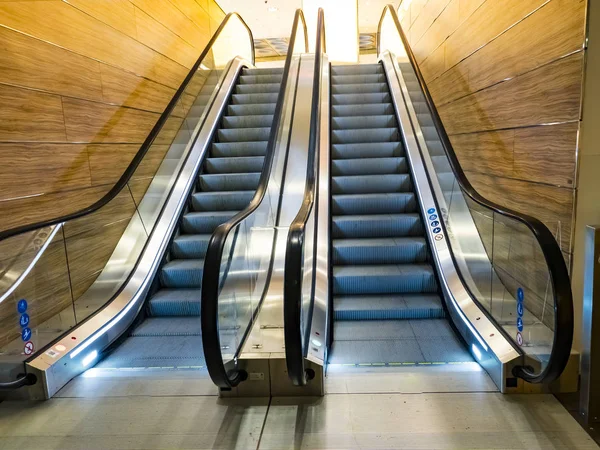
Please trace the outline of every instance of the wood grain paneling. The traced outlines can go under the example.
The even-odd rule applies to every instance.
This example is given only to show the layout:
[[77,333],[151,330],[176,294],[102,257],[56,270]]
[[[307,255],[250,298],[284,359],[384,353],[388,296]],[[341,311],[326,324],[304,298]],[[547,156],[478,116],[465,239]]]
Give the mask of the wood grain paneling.
[[412,45],[413,51],[419,63],[433,53],[459,25],[460,17],[459,0],[452,0],[447,4],[445,8],[431,26],[419,40]]
[[439,111],[448,133],[452,134],[530,126],[540,124],[579,120],[580,110],[581,80],[583,53],[579,53],[559,60],[528,73],[440,107]]
[[134,6],[130,0],[105,0],[101,1],[95,0],[65,0],[70,4],[83,11],[93,17],[133,38],[137,40],[137,33],[135,23],[135,17]]
[[456,135],[451,137],[452,144],[456,151],[462,168],[467,172],[477,172],[494,174],[496,176],[512,177],[513,173],[514,159],[514,130],[507,130],[503,131]]
[[61,48],[30,37],[18,32],[0,26],[0,79],[0,83],[15,85],[46,91],[52,93],[93,100],[102,100],[102,94],[99,63]]
[[186,68],[174,60],[155,51],[143,44],[66,3],[59,1],[16,1],[7,3],[0,3],[0,15],[2,24],[83,55],[123,68],[129,71],[164,83],[176,89],[187,72]]
[[4,161],[0,166],[0,198],[7,198],[15,192],[15,187],[19,185],[19,196],[33,195],[42,192],[51,192],[62,189],[74,189],[92,186],[91,176],[86,145],[72,144],[21,143],[0,143],[0,161]]
[[450,2],[450,0],[428,0],[423,6],[422,10],[418,14],[411,27],[411,45],[418,43],[423,36]]
[[159,114],[129,108],[113,106],[82,100],[63,98],[65,122],[67,133],[67,139],[71,142],[142,143],[159,117]]
[[207,38],[210,34],[210,17],[207,10],[200,6],[200,4],[194,1],[182,0],[170,0],[173,4],[191,20],[201,31],[200,35],[201,37],[196,43],[192,42],[198,49],[198,44],[200,44],[200,49],[204,48],[208,42]]
[[167,105],[174,95],[176,90],[171,88],[113,67],[105,65],[101,67],[102,92],[104,102],[127,106],[137,109],[155,112],[162,113]]
[[[581,49],[584,37],[584,28],[580,25],[584,22],[585,12],[585,0],[554,0],[510,29],[500,38],[494,40],[468,58],[449,70],[441,77],[431,82],[430,90],[438,105],[442,105],[458,98],[480,90],[506,79],[526,72],[546,64],[560,57]],[[548,27],[548,33],[535,33],[541,27]],[[434,54],[428,59],[439,60],[440,56]],[[496,64],[487,64],[492,60]]]
[[65,141],[66,137],[61,97],[31,90],[4,85],[0,85],[0,134],[0,141],[36,141],[40,142]]

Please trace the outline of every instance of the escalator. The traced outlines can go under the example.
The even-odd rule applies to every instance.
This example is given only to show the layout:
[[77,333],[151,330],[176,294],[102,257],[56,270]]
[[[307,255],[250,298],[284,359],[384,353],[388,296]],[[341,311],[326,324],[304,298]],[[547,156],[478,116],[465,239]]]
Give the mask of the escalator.
[[277,99],[283,74],[283,68],[244,68],[233,93],[197,179],[196,185],[186,201],[187,207],[183,213],[164,262],[154,282],[154,292],[150,294],[145,307],[145,319],[129,332],[129,337],[105,359],[95,366],[100,369],[127,368],[156,368],[205,367],[202,345],[200,318],[201,286],[205,256],[211,236],[216,228],[243,210],[251,202],[257,188],[263,166]]
[[334,318],[333,344],[328,359],[329,364],[381,364],[461,362],[473,360],[453,331],[447,320],[429,247],[425,235],[424,220],[415,191],[383,68],[379,65],[332,66],[331,99],[331,175],[332,283]]

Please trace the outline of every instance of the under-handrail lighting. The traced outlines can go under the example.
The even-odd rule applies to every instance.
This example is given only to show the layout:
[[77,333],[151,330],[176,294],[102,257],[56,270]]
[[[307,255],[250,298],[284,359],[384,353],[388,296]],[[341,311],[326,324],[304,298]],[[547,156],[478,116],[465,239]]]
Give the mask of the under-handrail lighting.
[[83,366],[86,367],[90,365],[97,357],[98,355],[98,351],[96,350],[94,350],[91,352],[83,358],[82,363]]
[[482,357],[482,354],[479,348],[474,344],[473,343],[471,348],[478,361],[481,361]]

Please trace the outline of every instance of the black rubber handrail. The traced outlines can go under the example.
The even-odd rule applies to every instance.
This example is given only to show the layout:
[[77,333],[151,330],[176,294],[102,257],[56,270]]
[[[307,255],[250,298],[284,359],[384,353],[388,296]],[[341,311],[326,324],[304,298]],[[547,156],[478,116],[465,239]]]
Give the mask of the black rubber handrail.
[[391,14],[423,93],[441,142],[455,177],[462,191],[474,202],[500,215],[521,223],[527,227],[534,235],[542,251],[549,272],[554,300],[554,329],[553,344],[548,365],[539,373],[535,373],[533,368],[526,366],[516,366],[513,370],[513,374],[531,383],[548,383],[554,381],[560,376],[569,360],[571,351],[574,325],[573,301],[569,275],[560,247],[547,226],[536,218],[510,209],[488,200],[479,194],[471,184],[463,171],[441,119],[433,101],[410,45],[405,35],[393,5],[389,4],[385,6],[379,22],[377,38],[377,54],[381,54],[380,41],[382,24],[387,11]]
[[263,168],[255,195],[247,207],[228,221],[218,226],[212,235],[206,253],[202,279],[201,298],[201,321],[203,346],[207,369],[212,380],[219,388],[230,389],[246,379],[247,373],[236,366],[228,371],[222,357],[219,331],[219,309],[218,300],[220,289],[220,270],[226,242],[231,231],[236,229],[239,224],[259,207],[265,196],[275,154],[276,141],[282,113],[289,73],[299,25],[303,25],[305,50],[308,51],[308,42],[305,19],[302,10],[298,9],[295,13],[281,85],[276,104],[273,121],[270,132]]
[[172,112],[196,72],[229,20],[234,16],[240,20],[249,34],[252,51],[252,61],[254,65],[255,59],[254,39],[250,28],[238,13],[233,12],[227,14],[201,54],[163,112],[136,154],[119,179],[108,192],[93,204],[75,212],[51,219],[17,227],[0,232],[0,241],[21,234],[41,228],[59,224],[85,216],[97,211],[103,207],[116,197],[127,184],[146,155],[148,151]]
[[[318,14],[315,59],[310,124],[310,129],[305,190],[302,204],[288,231],[284,270],[284,334],[288,375],[292,382],[298,386],[303,386],[315,376],[314,371],[305,368],[305,357],[306,335],[305,330],[310,329],[310,323],[305,324],[304,330],[301,325],[302,309],[302,288],[304,257],[304,239],[307,222],[315,203],[318,203],[318,161],[316,157],[319,133],[321,75],[323,60],[323,54],[326,50],[325,26],[323,9],[319,7]],[[312,319],[312,305],[314,301],[314,288],[316,272],[314,269],[312,273],[310,301],[311,305],[308,317]],[[314,218],[315,225],[317,222],[318,209]],[[315,243],[318,234],[316,229],[314,233]],[[316,263],[315,257],[312,264]]]
[[[0,232],[0,241],[20,234],[27,233],[49,226],[58,225],[94,213],[103,207],[116,197],[127,184],[146,155],[154,140],[158,135],[189,83],[225,27],[230,19],[234,16],[238,18],[248,32],[251,45],[252,57],[252,63],[255,63],[255,52],[253,35],[249,27],[237,12],[227,14],[184,80],[163,112],[148,136],[118,181],[104,196],[93,204],[76,212],[52,219],[18,227]],[[15,380],[8,382],[0,382],[0,390],[12,390],[37,383],[37,378],[32,374],[24,374]]]

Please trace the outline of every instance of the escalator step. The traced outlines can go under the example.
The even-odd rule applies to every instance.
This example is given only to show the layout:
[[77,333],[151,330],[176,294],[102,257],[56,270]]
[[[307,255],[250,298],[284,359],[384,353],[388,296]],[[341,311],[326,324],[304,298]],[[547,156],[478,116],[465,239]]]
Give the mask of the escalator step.
[[256,190],[258,186],[260,177],[260,171],[255,173],[223,174],[203,174],[199,176],[199,182],[200,188],[204,191],[225,191]]
[[272,103],[276,103],[278,95],[278,92],[272,93],[246,94],[232,94],[231,103],[235,105],[240,104],[253,104]]
[[362,143],[393,142],[400,142],[400,135],[396,127],[390,127],[386,128],[378,128],[331,130],[331,142],[334,144]]
[[171,248],[171,254],[174,259],[202,259],[205,257],[211,235],[209,234],[195,234],[193,235],[183,234],[176,237],[173,241]]
[[334,195],[332,199],[332,214],[337,215],[356,215],[363,214],[367,215],[378,214],[388,214],[408,212],[417,212],[417,206],[415,194],[411,192],[406,192],[402,193],[387,193],[365,194],[341,195]]
[[404,264],[400,265],[339,266],[333,268],[333,294],[383,294],[436,292],[437,286],[434,272],[431,266],[426,264]]
[[205,169],[206,173],[213,174],[236,173],[258,172],[262,171],[264,161],[264,157],[260,156],[252,157],[236,157],[214,158],[208,158],[205,163]]
[[411,214],[391,214],[369,215],[358,215],[332,216],[332,238],[338,238],[396,237],[399,236],[422,236],[424,232],[421,217],[418,213]]
[[367,103],[351,105],[335,105],[331,106],[332,119],[336,118],[339,119],[343,117],[378,115],[387,115],[394,114],[394,109],[392,103],[375,103],[373,104]]
[[332,158],[337,159],[370,158],[405,156],[404,148],[400,142],[379,142],[377,143],[364,143],[342,144],[336,144],[332,145]]
[[265,156],[267,147],[267,142],[235,142],[233,143],[213,143],[211,147],[211,156],[214,157],[261,156]]
[[397,264],[412,263],[421,263],[426,261],[427,257],[427,245],[424,237],[395,237],[391,238],[371,238],[333,239],[333,263],[337,265]]
[[395,174],[361,175],[345,176],[336,176],[332,177],[331,189],[333,194],[361,194],[388,193],[411,192],[413,188],[412,182],[410,177],[407,173],[401,174],[397,173]]
[[378,74],[383,73],[383,67],[379,64],[362,64],[358,65],[334,65],[331,67],[332,75],[351,75],[374,74]]
[[217,134],[219,142],[243,142],[264,141],[268,141],[270,132],[270,127],[260,127],[256,128],[223,128],[219,129]]
[[382,158],[368,158],[346,159],[332,160],[331,170],[333,176],[363,175],[372,174],[384,174],[407,173],[408,169],[407,163],[404,157],[387,157]]
[[338,296],[334,297],[334,320],[398,320],[421,319],[441,319],[445,317],[445,311],[438,295],[418,294],[410,295],[372,295]]
[[275,111],[276,105],[275,103],[262,103],[258,104],[247,104],[229,105],[227,108],[227,114],[230,116],[240,116],[263,115],[273,115]]
[[258,75],[282,75],[284,71],[284,67],[270,67],[266,68],[244,68],[242,72],[243,75],[249,75],[253,76]]
[[204,260],[173,260],[166,263],[162,268],[160,274],[160,280],[163,287],[170,288],[200,288],[202,283],[202,279]]
[[150,298],[148,307],[150,316],[200,316],[201,293],[201,289],[160,289]]
[[222,122],[222,126],[229,129],[232,128],[253,128],[268,127],[270,128],[273,121],[273,115],[267,114],[262,114],[260,115],[232,115],[223,117]]
[[228,211],[243,210],[251,201],[256,191],[249,190],[247,191],[235,191],[213,192],[197,192],[192,195],[192,206],[194,210],[198,212],[207,211]]
[[367,84],[376,83],[386,83],[386,78],[384,73],[373,73],[375,74],[367,73],[369,74],[343,75],[332,75],[331,79],[332,81],[332,85],[351,84],[363,83]]
[[356,84],[333,84],[331,88],[332,94],[352,94],[375,93],[383,93],[388,92],[388,88],[386,83],[360,83]]
[[280,89],[280,83],[261,83],[259,84],[238,84],[235,88],[236,94],[248,94],[271,93],[278,93]]
[[251,84],[255,84],[276,83],[281,84],[283,77],[283,73],[279,74],[274,74],[252,75],[241,75],[239,79],[240,84],[244,85]]
[[187,234],[205,234],[212,233],[218,226],[231,218],[239,212],[237,211],[212,211],[208,212],[189,212],[183,215],[181,226],[183,232]]
[[361,104],[384,103],[391,103],[391,97],[389,93],[364,93],[362,94],[334,94],[331,96],[332,100],[332,105],[348,105]]
[[384,128],[397,127],[396,120],[393,115],[370,115],[364,116],[354,115],[356,116],[336,117],[331,118],[332,130],[358,130],[370,128]]
[[132,331],[131,336],[139,337],[160,336],[201,336],[201,324],[198,316],[192,316],[188,317],[164,317],[148,318]]

